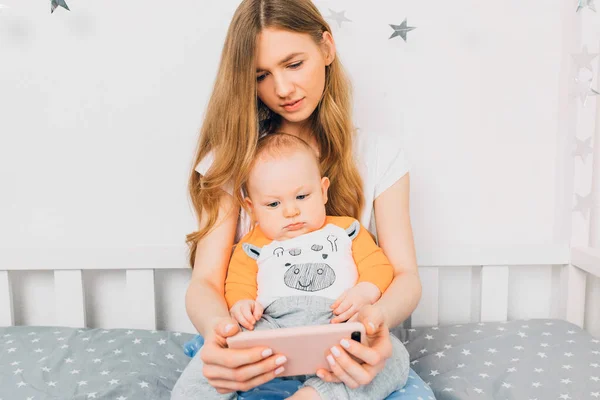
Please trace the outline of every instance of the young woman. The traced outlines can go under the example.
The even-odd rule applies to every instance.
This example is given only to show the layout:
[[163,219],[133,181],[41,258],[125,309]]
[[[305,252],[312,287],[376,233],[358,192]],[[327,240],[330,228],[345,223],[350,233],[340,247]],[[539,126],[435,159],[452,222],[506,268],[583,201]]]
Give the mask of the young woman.
[[[326,214],[354,216],[378,238],[378,243],[394,267],[394,279],[379,301],[352,316],[337,310],[333,323],[353,318],[364,323],[368,333],[369,347],[356,343],[338,353],[333,371],[318,371],[322,379],[355,387],[369,383],[383,367],[392,350],[388,329],[399,324],[411,314],[420,299],[421,285],[418,273],[409,213],[409,173],[404,154],[392,136],[365,132],[355,133],[351,116],[351,89],[336,52],[330,27],[310,0],[243,0],[233,16],[226,38],[215,84],[206,112],[189,185],[190,195],[198,218],[199,230],[187,236],[193,274],[186,295],[186,308],[191,321],[205,340],[203,348],[191,361],[173,390],[173,399],[193,398],[194,381],[201,372],[220,393],[249,390],[275,378],[277,370],[285,366],[285,358],[265,348],[242,350],[227,349],[224,339],[238,332],[239,327],[229,315],[224,296],[224,281],[233,245],[250,229],[250,221],[244,207],[241,185],[251,163],[259,136],[278,131],[295,135],[307,141],[318,153],[324,174],[331,179]],[[349,353],[364,361],[358,364]]]

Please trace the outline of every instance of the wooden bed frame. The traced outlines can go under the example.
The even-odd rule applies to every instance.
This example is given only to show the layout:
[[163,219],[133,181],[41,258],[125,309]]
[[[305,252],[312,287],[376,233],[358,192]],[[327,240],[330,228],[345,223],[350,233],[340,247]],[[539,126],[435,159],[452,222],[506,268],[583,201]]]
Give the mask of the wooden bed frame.
[[[186,269],[185,248],[168,248],[158,252],[140,248],[136,251],[130,250],[94,251],[105,255],[90,259],[88,249],[19,251],[9,254],[5,252],[1,259],[11,259],[11,269],[0,269],[0,326],[14,326],[13,292],[11,282],[11,271],[52,270],[54,278],[55,326],[86,327],[86,305],[84,293],[83,276],[86,270],[125,270],[125,289],[128,301],[121,310],[127,314],[127,329],[157,329],[156,307],[155,270],[165,270]],[[453,249],[419,256],[420,270],[424,283],[422,300],[411,318],[412,326],[437,326],[440,320],[439,295],[439,274],[446,267],[468,266],[480,273],[481,294],[477,300],[473,292],[471,298],[480,302],[478,321],[506,321],[508,316],[509,284],[509,267],[528,265],[543,265],[561,269],[560,282],[562,288],[561,317],[582,327],[586,310],[586,282],[588,275],[600,277],[600,250],[589,247],[559,248],[542,248],[466,250]],[[80,260],[87,260],[86,269],[82,269]]]

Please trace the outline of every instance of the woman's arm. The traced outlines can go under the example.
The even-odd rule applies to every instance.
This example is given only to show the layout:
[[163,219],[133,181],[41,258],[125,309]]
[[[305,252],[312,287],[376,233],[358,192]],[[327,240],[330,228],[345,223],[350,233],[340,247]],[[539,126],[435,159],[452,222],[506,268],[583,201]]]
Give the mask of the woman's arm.
[[[336,363],[330,365],[333,373],[323,369],[317,372],[328,382],[343,382],[350,387],[368,384],[383,368],[387,359],[392,355],[392,347],[388,328],[399,324],[410,315],[417,305],[421,295],[421,284],[418,272],[409,212],[409,174],[405,175],[375,199],[374,206],[379,244],[394,267],[394,279],[385,292],[375,305],[362,307],[358,315],[358,320],[366,326],[368,347],[353,341],[346,342],[346,347],[334,346],[338,355],[331,354]],[[348,356],[352,355],[365,362],[360,364]]]
[[[217,320],[230,315],[224,297],[224,283],[234,241],[236,228],[240,210],[239,206],[235,205],[231,195],[227,194],[221,197],[220,206],[217,221],[213,230],[199,241],[197,248],[192,276],[186,294],[186,310],[192,323],[202,336],[206,336],[212,333]],[[200,221],[206,220],[203,215]]]
[[198,243],[192,277],[186,293],[186,309],[189,317],[195,327],[204,337],[205,341],[200,355],[204,365],[202,372],[212,386],[221,394],[239,390],[246,391],[271,380],[284,370],[282,365],[287,360],[264,346],[247,349],[229,349],[226,345],[226,338],[237,333],[240,329],[235,320],[230,317],[224,295],[224,284],[233,245],[239,212],[239,206],[235,206],[232,195],[223,195],[221,199],[217,221],[213,230]]
[[379,244],[394,267],[394,279],[383,295],[376,304],[382,309],[386,325],[391,328],[400,324],[412,313],[420,300],[422,288],[418,270],[409,210],[410,177],[408,172],[389,188],[376,198],[374,202],[374,210]]

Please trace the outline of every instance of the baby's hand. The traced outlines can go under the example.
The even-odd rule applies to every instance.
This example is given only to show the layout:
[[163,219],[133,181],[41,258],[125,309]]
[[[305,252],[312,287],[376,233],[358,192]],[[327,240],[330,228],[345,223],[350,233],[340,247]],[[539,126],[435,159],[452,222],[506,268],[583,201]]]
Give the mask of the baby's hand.
[[331,323],[340,323],[355,318],[358,312],[363,306],[373,304],[378,300],[381,295],[381,293],[378,287],[372,283],[368,282],[360,282],[353,287],[345,291],[331,306],[336,317],[331,320]]
[[263,307],[257,301],[253,300],[239,300],[231,307],[230,311],[230,315],[241,325],[245,328],[249,330],[253,330],[255,324],[261,317],[263,313]]

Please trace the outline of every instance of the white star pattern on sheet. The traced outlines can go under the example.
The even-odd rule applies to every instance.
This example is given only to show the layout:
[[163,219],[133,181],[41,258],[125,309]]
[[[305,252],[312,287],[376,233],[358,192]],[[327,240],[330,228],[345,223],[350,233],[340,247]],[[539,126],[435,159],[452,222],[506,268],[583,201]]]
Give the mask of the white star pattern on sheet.
[[[559,329],[565,326],[573,326],[562,321],[554,322],[530,320],[526,324],[514,322],[493,325],[468,324],[460,331],[458,324],[451,327],[440,327],[434,335],[432,329],[424,328],[418,333],[403,337],[412,356],[411,364],[417,373],[428,377],[440,400],[447,400],[451,394],[446,389],[453,389],[452,393],[461,394],[456,398],[484,396],[476,388],[485,393],[486,398],[544,400],[553,398],[579,400],[590,398],[577,391],[582,389],[581,374],[591,385],[583,385],[586,395],[597,392],[600,398],[600,375],[591,377],[591,372],[600,370],[600,348],[589,348],[583,360],[580,342],[586,333],[576,329]],[[462,358],[463,362],[469,360],[469,364],[450,362]],[[490,342],[482,346],[480,337]],[[495,338],[505,344],[496,344]],[[464,370],[466,375],[455,373]],[[515,376],[515,382],[508,377]],[[590,338],[593,343],[600,341]]]
[[[469,324],[458,326],[414,329],[412,335],[402,338],[411,354],[411,364],[422,377],[427,377],[439,400],[444,400],[446,396],[474,396],[480,398],[539,400],[553,399],[580,400],[600,398],[600,342],[572,325],[559,321],[553,323],[532,321],[521,322]],[[30,329],[18,335],[6,336],[0,328],[0,372],[0,376],[7,377],[10,388],[17,396],[7,395],[0,386],[0,399],[20,400],[45,398],[38,393],[46,389],[60,393],[80,387],[79,396],[85,399],[105,398],[105,390],[111,390],[111,400],[129,400],[135,398],[153,398],[154,390],[165,390],[160,398],[169,398],[172,386],[190,358],[183,354],[182,346],[191,336],[186,334],[176,345],[172,339],[182,336],[174,333],[137,330],[76,330],[65,328],[44,331],[52,340],[52,344],[45,335],[29,335]],[[33,358],[39,348],[48,356]],[[71,389],[65,388],[65,379],[71,382]],[[409,382],[407,388],[415,386]]]
[[[15,400],[25,400],[29,395],[35,400],[44,397],[39,390],[58,390],[52,393],[72,392],[80,388],[79,396],[85,399],[107,399],[105,389],[111,388],[111,400],[127,400],[132,397],[121,391],[136,386],[139,393],[144,392],[143,398],[154,397],[156,390],[164,391],[160,398],[169,398],[172,386],[182,372],[189,359],[183,352],[183,344],[193,336],[188,334],[183,338],[181,333],[160,332],[154,340],[149,342],[151,332],[141,330],[135,331],[70,329],[62,328],[54,331],[46,329],[46,335],[50,334],[54,343],[48,342],[48,336],[23,334],[28,338],[25,342],[21,341],[18,334],[13,346],[0,342],[0,354],[8,355],[9,348],[13,354],[23,353],[22,347],[26,348],[25,352],[32,354],[50,351],[50,357],[27,359],[28,365],[23,365],[21,360],[0,357],[0,376],[5,377],[3,369],[10,365],[9,375],[13,378],[13,388],[21,393]],[[27,375],[32,366],[39,372],[40,381],[34,385],[35,375]],[[14,399],[12,395],[5,396],[0,384],[0,399]],[[122,370],[118,365],[130,365],[137,360],[136,366]],[[151,355],[154,362],[141,362]],[[172,337],[181,337],[180,342],[173,342]],[[143,370],[144,378],[139,375],[138,368]],[[156,357],[160,357],[166,361],[161,364]],[[147,375],[151,369],[157,372],[152,375]],[[70,382],[71,390],[64,386]],[[144,351],[134,351],[135,347]],[[94,354],[101,357],[90,358]],[[156,381],[149,377],[156,376]],[[144,344],[150,342],[154,345]],[[49,359],[42,364],[37,364]]]

